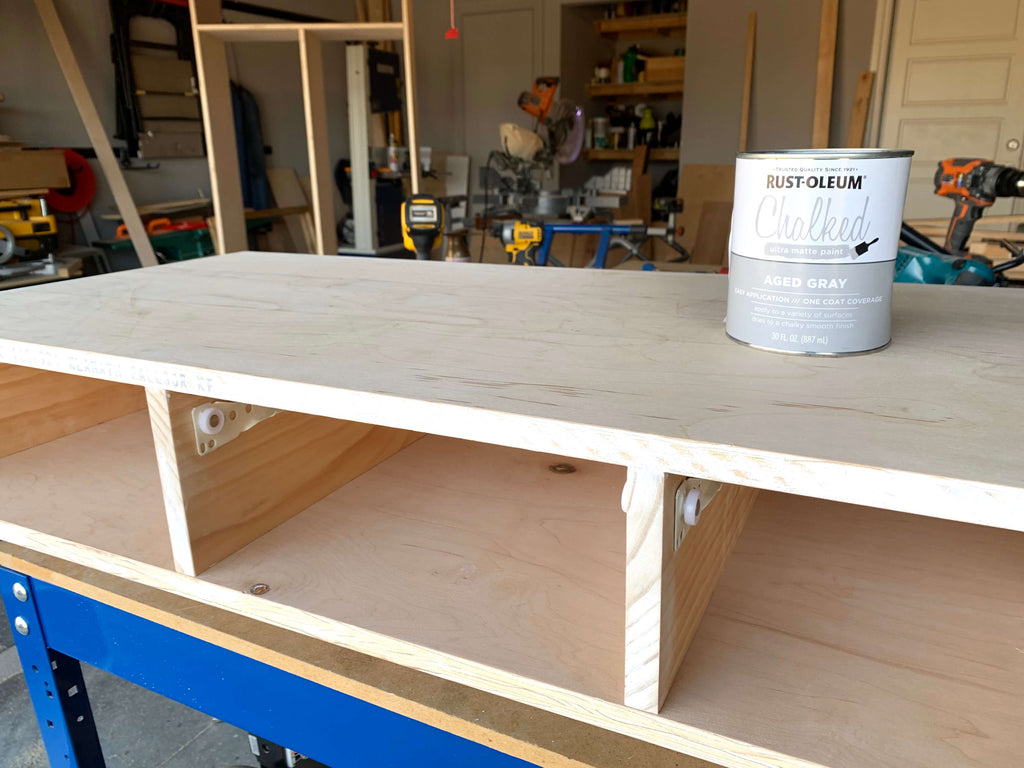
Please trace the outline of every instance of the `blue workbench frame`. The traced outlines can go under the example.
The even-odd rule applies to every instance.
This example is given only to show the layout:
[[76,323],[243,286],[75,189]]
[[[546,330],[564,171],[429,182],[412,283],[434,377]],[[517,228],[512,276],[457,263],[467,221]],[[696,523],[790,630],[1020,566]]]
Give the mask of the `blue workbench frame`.
[[84,662],[336,768],[361,767],[392,768],[528,768],[533,764],[302,678],[291,673],[55,585],[0,567],[0,590],[52,768],[105,768],[104,760],[79,662]]

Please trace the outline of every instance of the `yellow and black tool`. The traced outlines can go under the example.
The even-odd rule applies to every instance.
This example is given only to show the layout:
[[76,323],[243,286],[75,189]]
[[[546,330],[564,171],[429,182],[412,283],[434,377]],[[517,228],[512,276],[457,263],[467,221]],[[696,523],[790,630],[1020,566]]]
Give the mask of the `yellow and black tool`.
[[495,222],[496,228],[500,228],[499,235],[509,256],[509,262],[518,265],[537,265],[537,252],[544,239],[544,226],[520,220],[511,221]]
[[56,246],[57,226],[56,218],[48,212],[44,198],[14,198],[0,201],[0,265],[16,256],[24,256],[35,253],[52,250]]
[[445,225],[445,213],[443,204],[434,196],[423,194],[410,197],[403,203],[401,211],[403,242],[407,250],[414,251],[418,260],[429,260],[432,249],[440,245]]

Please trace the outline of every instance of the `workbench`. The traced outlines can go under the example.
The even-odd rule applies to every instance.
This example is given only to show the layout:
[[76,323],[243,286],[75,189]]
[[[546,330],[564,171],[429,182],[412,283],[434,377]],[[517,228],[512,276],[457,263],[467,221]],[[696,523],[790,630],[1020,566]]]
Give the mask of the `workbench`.
[[[111,637],[105,667],[132,680],[148,664],[168,664],[161,641],[126,652],[120,626],[149,621],[139,638],[172,633],[212,670],[223,651],[250,672],[249,661],[325,688],[355,711],[353,737],[405,732],[426,764],[649,765],[804,768],[1016,766],[1024,746],[1024,451],[1019,435],[1024,361],[1019,340],[1024,294],[1008,289],[896,285],[893,346],[877,354],[831,359],[769,354],[732,343],[722,329],[728,279],[715,275],[537,269],[274,254],[240,253],[0,295],[0,564],[53,607],[91,601],[71,623],[58,618],[53,652],[95,663],[81,632]],[[334,756],[279,712],[282,725],[267,736],[327,763]],[[196,695],[192,705],[259,733],[274,717],[235,710]],[[696,489],[705,502],[695,524],[676,501]]]

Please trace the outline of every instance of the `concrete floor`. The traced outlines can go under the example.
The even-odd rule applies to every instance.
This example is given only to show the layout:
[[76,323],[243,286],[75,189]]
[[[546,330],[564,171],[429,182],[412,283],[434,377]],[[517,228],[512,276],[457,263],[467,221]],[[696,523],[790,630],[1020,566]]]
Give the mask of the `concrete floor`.
[[[256,758],[250,753],[246,732],[83,664],[86,685],[97,721],[100,738],[108,768],[228,768],[232,766],[258,766]],[[13,644],[10,625],[0,603],[0,746],[0,768],[49,768],[26,686]]]

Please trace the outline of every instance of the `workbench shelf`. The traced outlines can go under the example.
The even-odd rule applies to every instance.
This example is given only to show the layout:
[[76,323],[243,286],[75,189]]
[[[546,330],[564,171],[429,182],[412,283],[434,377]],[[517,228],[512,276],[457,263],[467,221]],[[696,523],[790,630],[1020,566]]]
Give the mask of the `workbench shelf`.
[[[919,474],[909,452],[884,469],[821,457],[798,440],[819,440],[807,416],[784,410],[770,424],[803,453],[790,453],[738,446],[742,430],[706,449],[698,436],[662,449],[656,437],[566,422],[609,341],[555,308],[565,292],[602,305],[613,296],[633,309],[614,324],[616,367],[605,368],[599,391],[625,390],[622,363],[655,358],[642,386],[677,388],[746,364],[752,351],[720,339],[723,281],[716,276],[628,273],[591,275],[491,267],[456,273],[444,264],[382,264],[336,258],[243,254],[94,279],[88,294],[72,286],[33,287],[0,303],[0,540],[69,561],[729,768],[960,768],[1014,768],[1024,747],[1024,544],[1014,486],[998,481],[1017,466],[1010,418],[1021,414],[1008,394],[1015,365],[992,342],[1017,298],[1002,291],[968,307],[942,341],[984,375],[974,380],[986,399],[1007,403],[1005,415],[972,410],[953,425],[984,422],[994,452],[971,478]],[[895,355],[826,360],[760,355],[760,387],[792,387],[794,378],[830,393],[869,363],[893,372],[910,363]],[[927,334],[941,315],[932,291],[902,291],[919,324],[904,326],[903,344],[930,378],[918,382],[915,402],[929,403],[948,385],[933,361]],[[559,364],[578,373],[521,392],[510,367],[501,385],[484,381],[515,356],[518,368],[542,354],[535,337],[563,340]],[[723,483],[676,545],[675,501],[686,461]],[[471,340],[484,309],[499,311],[512,292],[504,275],[538,310],[494,331],[487,349]],[[855,440],[865,409],[835,407],[822,394],[816,408],[829,410],[825,432]],[[216,405],[229,421],[252,405],[255,422],[243,432],[196,435],[206,409]],[[674,401],[659,423],[696,407],[717,428],[733,429],[737,413],[702,402]],[[532,416],[464,405],[476,388],[530,404]],[[487,359],[430,394],[402,389],[450,375],[468,348]],[[286,346],[270,368],[288,367],[289,380],[266,376],[270,333],[308,346],[305,359]],[[402,345],[397,335],[420,323],[437,328],[429,353]],[[887,498],[898,511],[782,493],[786,489],[842,495],[846,500]],[[932,498],[880,496],[893,476],[913,485],[924,493],[957,492]],[[872,421],[870,448],[879,457],[895,416]],[[644,314],[642,303],[661,293],[676,315]],[[910,429],[942,432],[947,422],[914,413]],[[44,329],[27,321],[44,305],[60,306]],[[232,345],[250,348],[245,366],[223,364]],[[936,443],[933,466],[964,458]],[[460,282],[457,305],[440,302],[453,279]],[[192,351],[172,355],[158,347],[188,342]],[[80,297],[75,323],[65,315],[69,297]],[[387,300],[366,296],[386,282]],[[636,393],[621,401],[624,413],[636,407]],[[683,333],[691,355],[670,339]],[[870,396],[864,382],[850,401]],[[62,333],[83,349],[60,345]]]

